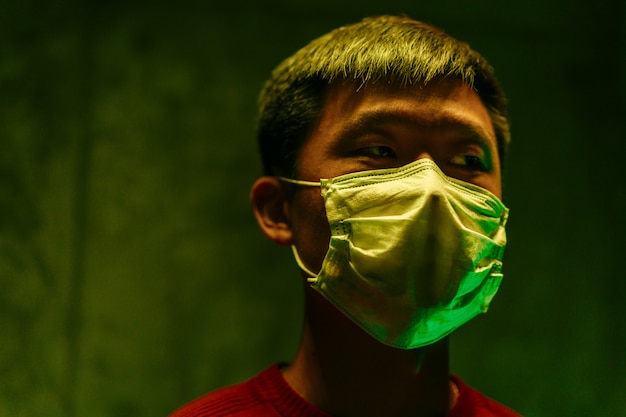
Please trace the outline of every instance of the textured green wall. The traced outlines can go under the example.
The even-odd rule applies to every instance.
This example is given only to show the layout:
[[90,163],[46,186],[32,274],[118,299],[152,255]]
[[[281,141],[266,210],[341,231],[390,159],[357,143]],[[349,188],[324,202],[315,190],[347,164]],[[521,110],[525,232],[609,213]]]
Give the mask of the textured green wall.
[[315,36],[370,14],[403,12],[438,25],[474,46],[492,62],[510,99],[514,143],[506,166],[505,201],[512,208],[504,284],[488,315],[476,319],[453,336],[453,369],[471,384],[529,416],[626,416],[626,274],[621,264],[625,250],[625,13],[620,1],[529,0],[524,2],[404,1],[287,1],[229,2],[218,6],[179,2],[77,2],[0,0],[0,416],[159,416],[218,386],[248,378],[274,361],[291,359],[297,345],[301,315],[300,279],[288,249],[273,247],[256,228],[248,204],[248,189],[259,172],[253,129],[256,95],[269,71],[282,59]]

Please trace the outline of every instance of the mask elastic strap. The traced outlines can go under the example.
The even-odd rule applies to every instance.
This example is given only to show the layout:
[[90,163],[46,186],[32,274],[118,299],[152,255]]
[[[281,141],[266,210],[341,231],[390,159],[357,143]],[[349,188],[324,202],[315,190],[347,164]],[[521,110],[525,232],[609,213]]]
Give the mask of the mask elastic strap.
[[291,245],[292,251],[297,264],[305,273],[309,275],[307,279],[307,281],[312,283],[317,281],[317,274],[314,273],[305,266],[299,255],[295,246],[296,245]]
[[282,181],[299,185],[310,186],[320,187],[320,182],[316,182],[292,179],[280,176],[277,176],[278,179]]

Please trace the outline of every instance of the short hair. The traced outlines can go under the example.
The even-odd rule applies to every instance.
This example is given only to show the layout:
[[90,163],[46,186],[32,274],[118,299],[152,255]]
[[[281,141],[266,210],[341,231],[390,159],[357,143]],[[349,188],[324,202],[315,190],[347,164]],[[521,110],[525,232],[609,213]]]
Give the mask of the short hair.
[[380,16],[367,18],[358,23],[338,28],[314,40],[281,63],[272,73],[262,90],[259,100],[259,110],[257,122],[257,138],[265,175],[296,175],[300,147],[312,131],[321,114],[328,89],[340,83],[353,82],[356,88],[364,88],[381,80],[394,86],[425,85],[433,80],[453,77],[467,83],[477,92],[488,112],[494,128],[500,160],[503,161],[510,135],[505,97],[491,68],[485,59],[466,44],[455,39],[436,27],[402,16]]

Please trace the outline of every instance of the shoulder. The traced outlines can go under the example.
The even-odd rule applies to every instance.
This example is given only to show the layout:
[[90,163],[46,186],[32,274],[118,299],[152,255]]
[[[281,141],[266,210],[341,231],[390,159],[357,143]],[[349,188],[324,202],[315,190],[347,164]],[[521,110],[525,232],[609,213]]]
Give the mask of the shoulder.
[[169,416],[172,417],[304,417],[330,417],[329,415],[318,409],[297,394],[288,384],[282,374],[279,363],[266,369],[256,376],[248,381],[212,392],[184,406]]
[[185,405],[170,415],[169,417],[203,417],[207,416],[216,417],[223,417],[227,416],[231,417],[274,416],[270,408],[266,403],[257,388],[256,382],[262,375],[271,370],[266,370],[259,375],[245,382],[238,384],[222,388],[207,394]]
[[448,417],[471,417],[475,416],[486,417],[522,417],[518,413],[490,398],[484,395],[478,391],[470,387],[455,375],[450,376],[459,388],[459,397],[457,402],[448,415]]

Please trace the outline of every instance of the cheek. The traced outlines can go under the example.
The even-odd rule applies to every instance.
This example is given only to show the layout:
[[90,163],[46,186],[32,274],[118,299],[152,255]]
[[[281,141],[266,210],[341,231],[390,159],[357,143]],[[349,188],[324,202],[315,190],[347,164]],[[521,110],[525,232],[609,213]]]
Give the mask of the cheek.
[[318,190],[302,190],[300,194],[294,199],[292,222],[292,228],[294,235],[294,243],[298,251],[299,255],[307,267],[315,272],[319,271],[320,268],[327,251],[330,238],[330,230],[325,210],[324,202]]
[[491,182],[491,187],[490,191],[500,199],[502,199],[502,188],[501,171],[499,161],[495,165],[491,178],[492,184]]

